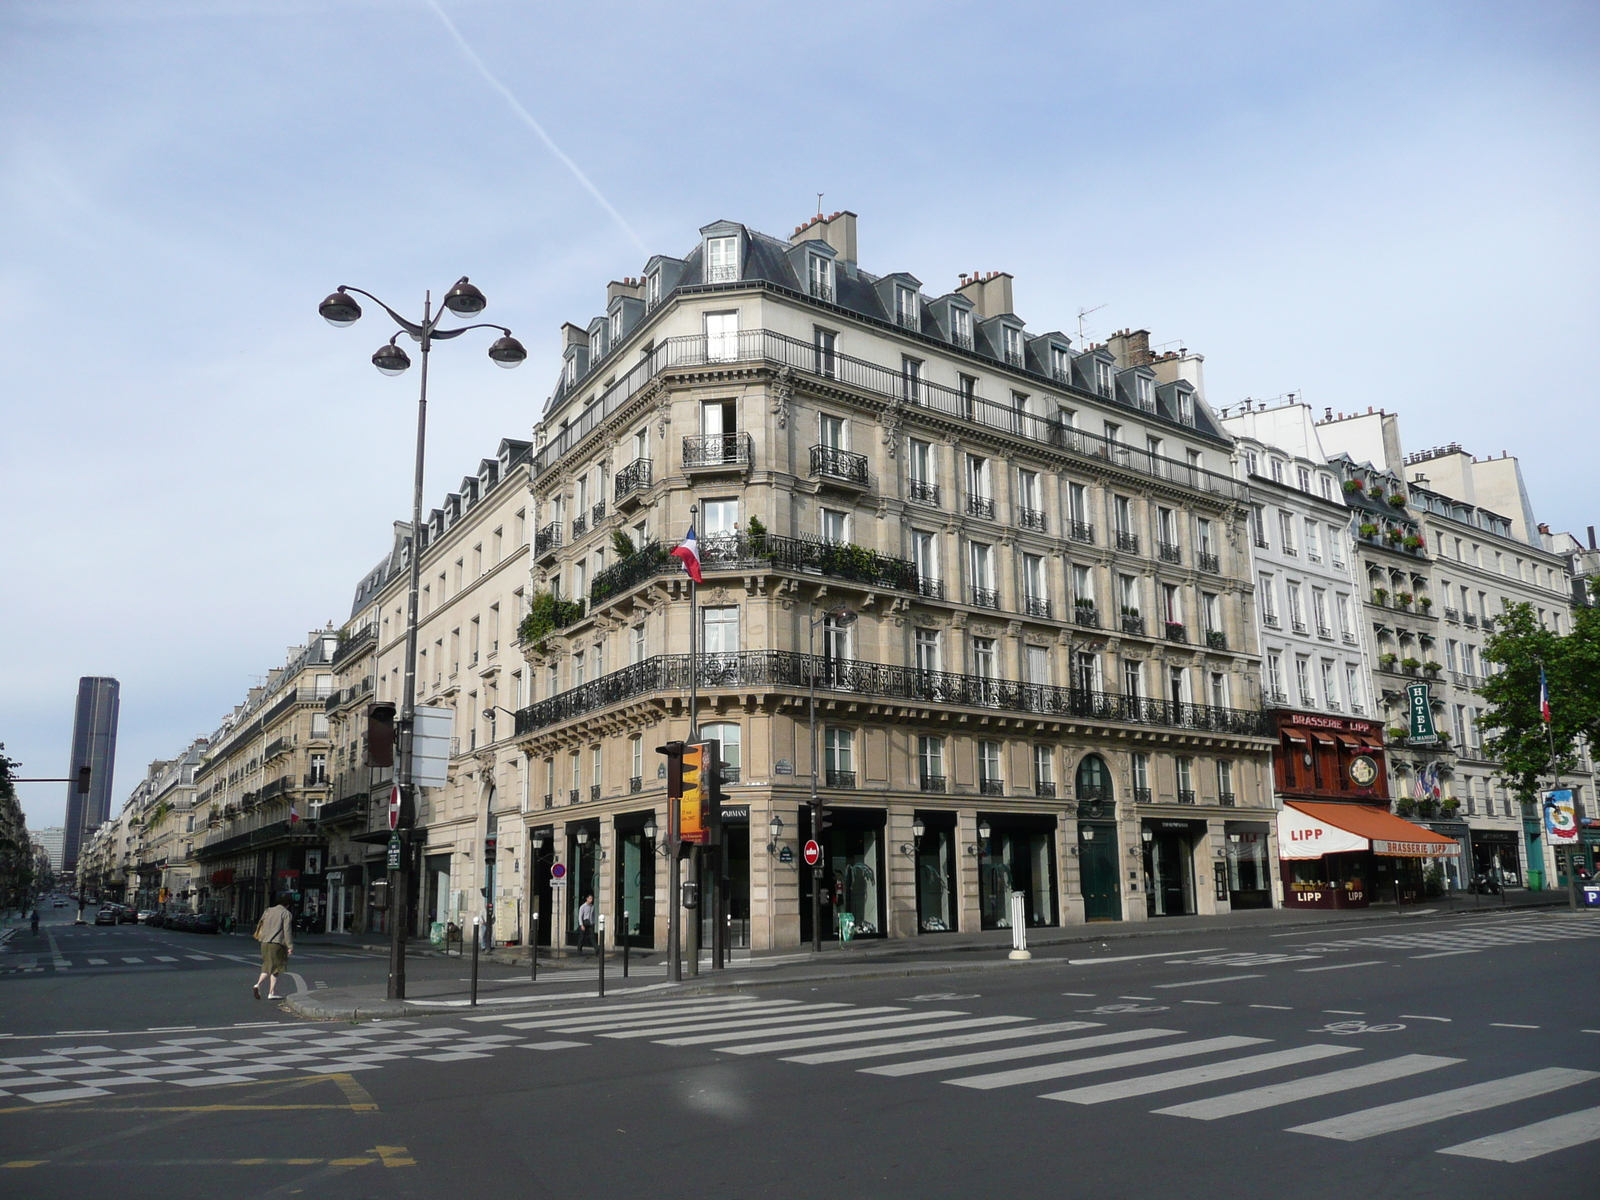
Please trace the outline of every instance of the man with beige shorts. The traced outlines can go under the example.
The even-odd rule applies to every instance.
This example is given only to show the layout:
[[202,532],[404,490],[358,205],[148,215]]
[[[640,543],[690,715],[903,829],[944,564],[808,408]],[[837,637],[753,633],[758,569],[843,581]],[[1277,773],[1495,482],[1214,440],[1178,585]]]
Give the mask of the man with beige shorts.
[[280,896],[277,904],[267,909],[259,920],[254,932],[255,939],[260,943],[262,955],[262,972],[252,989],[255,999],[261,1000],[260,984],[270,979],[268,999],[281,999],[276,991],[277,977],[286,969],[289,955],[293,952],[293,915],[288,906],[288,896]]

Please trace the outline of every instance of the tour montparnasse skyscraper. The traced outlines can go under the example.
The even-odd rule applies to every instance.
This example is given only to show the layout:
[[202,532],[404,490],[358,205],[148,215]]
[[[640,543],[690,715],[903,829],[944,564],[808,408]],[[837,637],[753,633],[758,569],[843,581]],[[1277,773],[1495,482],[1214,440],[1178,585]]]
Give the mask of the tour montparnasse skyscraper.
[[[120,697],[119,681],[110,677],[80,677],[71,759],[67,773],[69,779],[62,870],[67,874],[74,872],[81,845],[88,834],[108,819],[113,778]],[[76,782],[80,769],[85,766],[91,767],[91,784],[87,794],[78,793]]]

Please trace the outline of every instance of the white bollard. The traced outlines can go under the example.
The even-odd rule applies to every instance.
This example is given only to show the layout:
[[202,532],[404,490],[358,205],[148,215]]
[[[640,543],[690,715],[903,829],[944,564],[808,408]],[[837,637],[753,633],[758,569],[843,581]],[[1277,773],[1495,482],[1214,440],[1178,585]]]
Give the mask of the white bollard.
[[1022,961],[1031,959],[1031,954],[1026,947],[1026,895],[1019,891],[1012,891],[1010,899],[1011,924],[1013,947],[1008,957],[1014,961]]

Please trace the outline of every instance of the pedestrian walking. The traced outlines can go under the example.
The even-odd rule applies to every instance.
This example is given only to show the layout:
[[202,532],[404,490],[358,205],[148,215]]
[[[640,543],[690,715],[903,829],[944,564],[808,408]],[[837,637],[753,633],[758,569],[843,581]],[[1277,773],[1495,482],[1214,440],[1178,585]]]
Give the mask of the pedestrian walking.
[[593,933],[595,922],[595,908],[592,894],[586,896],[579,910],[580,932],[578,948],[582,958],[585,945],[593,944]]
[[289,907],[289,895],[281,895],[277,904],[264,912],[254,931],[254,937],[260,943],[262,955],[262,972],[252,989],[255,999],[261,1000],[260,985],[269,981],[268,999],[281,999],[276,990],[278,976],[286,969],[289,955],[293,952],[293,915]]
[[36,936],[39,932],[40,916],[37,905],[32,909],[31,920],[31,933]]

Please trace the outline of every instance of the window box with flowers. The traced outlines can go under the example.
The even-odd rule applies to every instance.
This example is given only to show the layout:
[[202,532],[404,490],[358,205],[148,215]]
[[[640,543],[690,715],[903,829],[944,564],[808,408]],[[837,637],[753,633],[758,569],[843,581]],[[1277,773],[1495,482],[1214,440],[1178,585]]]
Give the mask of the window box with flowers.
[[1421,661],[1413,657],[1408,656],[1400,660],[1400,665],[1406,670],[1410,672],[1415,672],[1422,666]]
[[1397,606],[1404,609],[1408,609],[1414,600],[1414,594],[1407,592],[1396,593]]
[[1384,488],[1380,485],[1373,485],[1369,490],[1368,495],[1375,500],[1382,501],[1385,496]]
[[1364,522],[1359,525],[1359,532],[1360,536],[1369,538],[1376,537],[1379,532],[1378,526],[1374,523],[1370,522]]
[[1354,479],[1350,479],[1343,482],[1343,489],[1347,494],[1351,494],[1363,491],[1365,486],[1363,481]]
[[1390,652],[1385,652],[1379,655],[1378,659],[1380,666],[1386,669],[1392,669],[1398,660],[1397,654]]
[[1405,494],[1399,493],[1395,493],[1388,496],[1388,503],[1394,507],[1403,508],[1407,507],[1407,498]]
[[1401,530],[1391,527],[1384,531],[1384,539],[1392,545],[1400,542],[1403,536]]
[[1406,535],[1402,540],[1402,544],[1407,550],[1416,551],[1420,551],[1424,545],[1423,539],[1417,535]]
[[1380,587],[1375,587],[1372,592],[1374,603],[1382,606],[1386,606],[1388,601],[1389,593],[1387,589]]
[[1419,598],[1417,602],[1420,610],[1426,613],[1431,610],[1433,603],[1432,599],[1424,596]]
[[1423,668],[1431,674],[1436,675],[1441,671],[1441,665],[1438,661],[1429,660],[1423,663]]
[[1407,739],[1408,735],[1407,729],[1399,727],[1391,727],[1386,729],[1386,738],[1389,743],[1402,743]]

